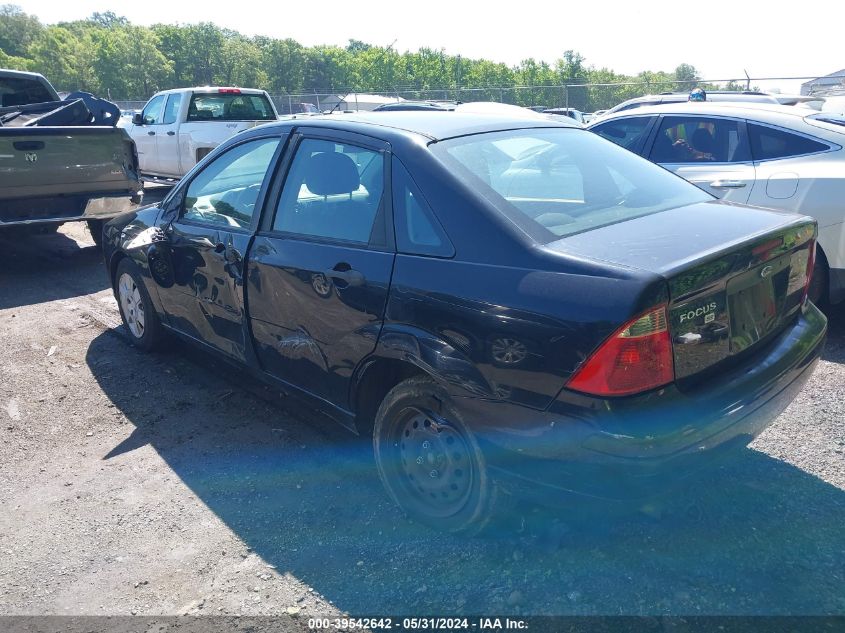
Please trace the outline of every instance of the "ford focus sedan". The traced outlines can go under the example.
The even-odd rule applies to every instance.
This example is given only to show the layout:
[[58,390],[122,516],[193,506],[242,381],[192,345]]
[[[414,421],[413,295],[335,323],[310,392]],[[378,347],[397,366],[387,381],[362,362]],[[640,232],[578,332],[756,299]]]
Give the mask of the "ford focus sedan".
[[826,319],[807,298],[817,230],[812,218],[753,208],[739,210],[630,152],[566,121],[451,112],[384,112],[367,115],[317,117],[262,126],[231,138],[192,170],[162,203],[113,220],[103,230],[106,263],[130,342],[151,351],[172,334],[213,352],[260,379],[296,395],[356,433],[372,436],[378,472],[390,496],[410,516],[445,531],[472,533],[484,527],[506,499],[519,492],[546,499],[634,499],[664,490],[694,468],[749,442],[787,406],[811,375],[825,340]]

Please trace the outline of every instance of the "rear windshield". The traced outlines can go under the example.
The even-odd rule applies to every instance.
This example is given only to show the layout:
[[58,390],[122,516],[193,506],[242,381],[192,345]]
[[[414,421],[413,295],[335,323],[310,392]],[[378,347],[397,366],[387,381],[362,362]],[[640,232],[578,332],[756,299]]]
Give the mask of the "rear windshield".
[[56,100],[56,96],[51,93],[40,81],[32,79],[8,77],[4,78],[0,77],[0,107],[5,107],[25,105],[36,103],[48,102]]
[[431,149],[448,168],[476,189],[500,211],[538,241],[545,243],[562,237],[665,210],[712,199],[710,195],[679,177],[588,131],[569,128],[525,129],[467,136],[432,144]]
[[229,94],[211,93],[209,94],[194,94],[192,97],[187,118],[188,121],[253,121],[258,120],[265,121],[276,120],[276,116],[268,98],[261,94]]

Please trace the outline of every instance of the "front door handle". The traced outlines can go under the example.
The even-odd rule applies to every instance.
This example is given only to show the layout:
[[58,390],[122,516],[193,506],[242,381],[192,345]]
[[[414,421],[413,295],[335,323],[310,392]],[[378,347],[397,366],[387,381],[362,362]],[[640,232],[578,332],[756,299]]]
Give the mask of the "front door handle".
[[716,180],[709,183],[709,187],[724,189],[737,189],[746,187],[746,183],[742,181],[736,180],[723,180],[719,179],[721,180]]
[[175,134],[175,132],[173,131],[168,131],[167,134],[169,136],[174,136]]
[[147,134],[150,136],[154,136],[156,134],[155,131],[149,131]]
[[366,282],[366,277],[360,272],[351,268],[344,270],[336,270],[341,265],[339,265],[334,268],[325,271],[324,274],[327,278],[344,282],[342,287],[353,286],[363,286]]

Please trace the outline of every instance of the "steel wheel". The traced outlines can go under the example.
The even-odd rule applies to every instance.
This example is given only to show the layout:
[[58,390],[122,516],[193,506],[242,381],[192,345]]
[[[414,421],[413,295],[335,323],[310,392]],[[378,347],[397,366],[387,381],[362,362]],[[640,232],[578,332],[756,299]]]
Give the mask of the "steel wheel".
[[425,509],[426,514],[433,516],[450,516],[460,511],[465,505],[471,494],[475,475],[470,447],[459,431],[431,412],[412,407],[400,412],[401,419],[396,426],[398,436],[393,443],[399,458],[403,486],[413,503]]
[[118,293],[122,311],[127,326],[133,337],[140,340],[144,336],[146,320],[145,316],[144,305],[140,290],[137,286],[132,276],[127,273],[123,273],[120,277],[118,283]]

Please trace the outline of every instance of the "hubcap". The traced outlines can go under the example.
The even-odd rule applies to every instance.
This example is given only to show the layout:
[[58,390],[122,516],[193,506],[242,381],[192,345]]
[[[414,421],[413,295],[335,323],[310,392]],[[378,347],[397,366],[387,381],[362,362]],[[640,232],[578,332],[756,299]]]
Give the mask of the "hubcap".
[[126,325],[133,337],[139,339],[143,337],[145,329],[145,317],[143,301],[139,290],[133,278],[128,273],[123,273],[120,278],[118,284],[118,293],[121,307],[121,311]]
[[515,339],[509,338],[499,338],[492,341],[491,348],[491,352],[494,359],[501,364],[517,364],[525,360],[528,352],[526,346],[521,342]]
[[443,516],[455,513],[462,508],[471,493],[474,473],[470,449],[464,437],[446,421],[431,413],[413,408],[403,412],[403,418],[398,427],[398,449],[404,486],[416,503],[424,506],[428,513]]

